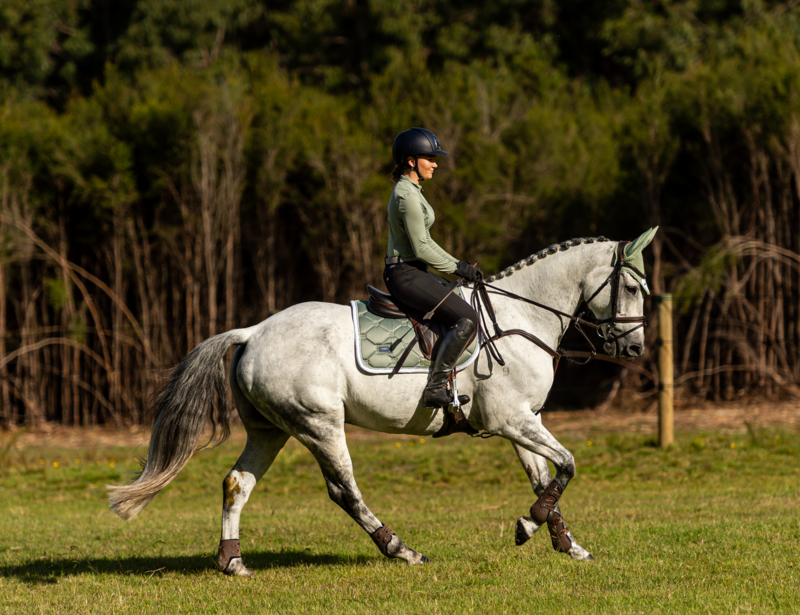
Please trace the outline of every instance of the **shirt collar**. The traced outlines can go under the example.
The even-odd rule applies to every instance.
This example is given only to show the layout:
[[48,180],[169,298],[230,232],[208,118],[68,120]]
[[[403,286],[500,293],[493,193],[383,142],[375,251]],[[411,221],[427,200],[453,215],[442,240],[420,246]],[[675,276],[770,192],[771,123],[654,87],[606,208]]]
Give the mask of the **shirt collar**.
[[421,185],[414,182],[404,175],[402,176],[401,176],[399,181],[406,181],[421,192],[423,191],[423,189]]

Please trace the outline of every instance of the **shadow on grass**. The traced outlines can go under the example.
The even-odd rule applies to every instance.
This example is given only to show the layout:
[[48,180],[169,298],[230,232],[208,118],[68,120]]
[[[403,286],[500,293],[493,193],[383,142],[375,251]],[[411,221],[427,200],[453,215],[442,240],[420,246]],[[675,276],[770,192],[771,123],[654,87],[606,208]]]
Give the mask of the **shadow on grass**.
[[[15,579],[24,583],[37,585],[58,583],[60,579],[88,575],[106,574],[149,578],[153,576],[168,573],[177,573],[187,576],[196,576],[218,571],[213,555],[197,556],[146,556],[94,558],[84,558],[75,553],[74,557],[66,556],[42,558],[37,561],[30,561],[16,565],[0,566],[0,578]],[[248,568],[256,574],[261,570],[272,568],[287,568],[306,566],[362,565],[376,559],[375,557],[353,556],[343,556],[332,554],[311,554],[306,551],[262,551],[245,554],[245,562]]]

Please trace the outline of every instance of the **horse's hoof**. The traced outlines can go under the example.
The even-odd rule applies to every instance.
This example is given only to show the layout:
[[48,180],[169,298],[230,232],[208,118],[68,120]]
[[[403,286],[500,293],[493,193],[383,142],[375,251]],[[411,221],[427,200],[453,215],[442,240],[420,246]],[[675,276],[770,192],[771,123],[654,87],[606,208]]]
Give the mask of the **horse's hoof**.
[[568,553],[571,559],[579,561],[594,561],[595,558],[591,555],[592,554],[575,543]]
[[518,546],[525,544],[535,533],[542,525],[537,524],[530,518],[522,516],[518,520],[515,529],[515,544]]
[[224,574],[228,576],[241,577],[247,578],[256,576],[243,564],[242,558],[232,559],[224,571]]
[[432,563],[432,561],[427,557],[423,555],[418,553],[416,557],[411,561],[408,561],[409,565],[423,565]]

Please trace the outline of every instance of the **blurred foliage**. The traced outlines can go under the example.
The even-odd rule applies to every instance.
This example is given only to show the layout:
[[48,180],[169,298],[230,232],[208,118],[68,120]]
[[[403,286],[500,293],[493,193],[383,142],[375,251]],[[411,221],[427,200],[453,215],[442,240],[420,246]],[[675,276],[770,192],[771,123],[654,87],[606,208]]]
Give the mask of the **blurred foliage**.
[[[655,223],[663,227],[648,263],[655,289],[693,295],[685,306],[698,308],[709,289],[735,288],[751,257],[726,258],[726,237],[752,236],[767,244],[798,253],[800,162],[800,16],[794,2],[734,0],[493,1],[391,0],[12,0],[0,6],[0,186],[3,213],[15,222],[0,224],[8,302],[7,331],[72,320],[87,296],[76,294],[74,306],[61,294],[62,267],[40,256],[23,224],[65,258],[107,281],[136,318],[172,332],[126,342],[126,352],[150,347],[153,361],[173,362],[205,335],[212,313],[246,324],[302,299],[348,300],[381,276],[393,136],[406,127],[422,124],[436,132],[449,155],[425,192],[437,211],[436,239],[458,258],[481,260],[483,270],[492,272],[548,244],[575,236],[633,237]],[[786,297],[787,305],[770,314],[744,305],[737,319],[785,324],[775,335],[787,364],[775,366],[794,382],[798,378],[797,271],[765,262],[741,297]],[[114,307],[104,295],[79,334],[90,343]],[[206,303],[210,287],[230,287],[235,301],[212,311]],[[39,307],[35,280],[47,280],[47,301]],[[93,379],[97,391],[111,384]],[[721,319],[728,307],[715,306]]]

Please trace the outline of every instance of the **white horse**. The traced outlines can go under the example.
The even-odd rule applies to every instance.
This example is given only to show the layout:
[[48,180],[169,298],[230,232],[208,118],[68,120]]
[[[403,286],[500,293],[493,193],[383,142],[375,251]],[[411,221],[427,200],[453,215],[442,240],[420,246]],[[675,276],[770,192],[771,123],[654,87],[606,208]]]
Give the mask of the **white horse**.
[[[248,435],[245,449],[223,483],[222,531],[217,563],[227,575],[251,576],[243,562],[238,539],[240,514],[258,480],[263,476],[291,435],[308,448],[319,463],[331,498],[373,538],[383,555],[419,565],[430,560],[409,547],[368,509],[357,486],[345,436],[345,423],[380,432],[424,436],[434,434],[443,426],[443,411],[426,409],[420,401],[426,382],[425,374],[371,375],[359,371],[354,355],[354,330],[349,306],[310,302],[293,306],[250,328],[231,330],[202,342],[176,368],[155,403],[156,418],[151,437],[148,457],[138,480],[127,486],[110,486],[110,507],[124,519],[132,519],[175,478],[192,455],[208,421],[223,440],[229,433],[224,357],[230,345],[238,345],[230,367],[229,380],[235,403]],[[554,379],[552,356],[522,337],[512,336],[496,341],[506,363],[501,367],[484,348],[477,360],[458,376],[459,391],[468,394],[473,402],[462,410],[472,426],[510,440],[537,496],[530,515],[518,519],[515,542],[522,544],[547,522],[555,549],[581,561],[593,557],[577,543],[561,517],[557,500],[575,473],[574,457],[544,428],[540,413]],[[633,359],[644,351],[644,329],[631,323],[643,312],[641,251],[652,239],[653,229],[622,249],[607,239],[578,239],[557,244],[488,279],[496,288],[531,299],[572,315],[585,299],[596,317],[608,323],[601,328],[609,354]],[[555,349],[569,324],[569,319],[495,291],[492,300],[500,327],[528,331]],[[554,464],[557,473],[552,481],[546,459]],[[624,268],[614,267],[615,259],[626,262]],[[626,268],[632,260],[639,268]]]

